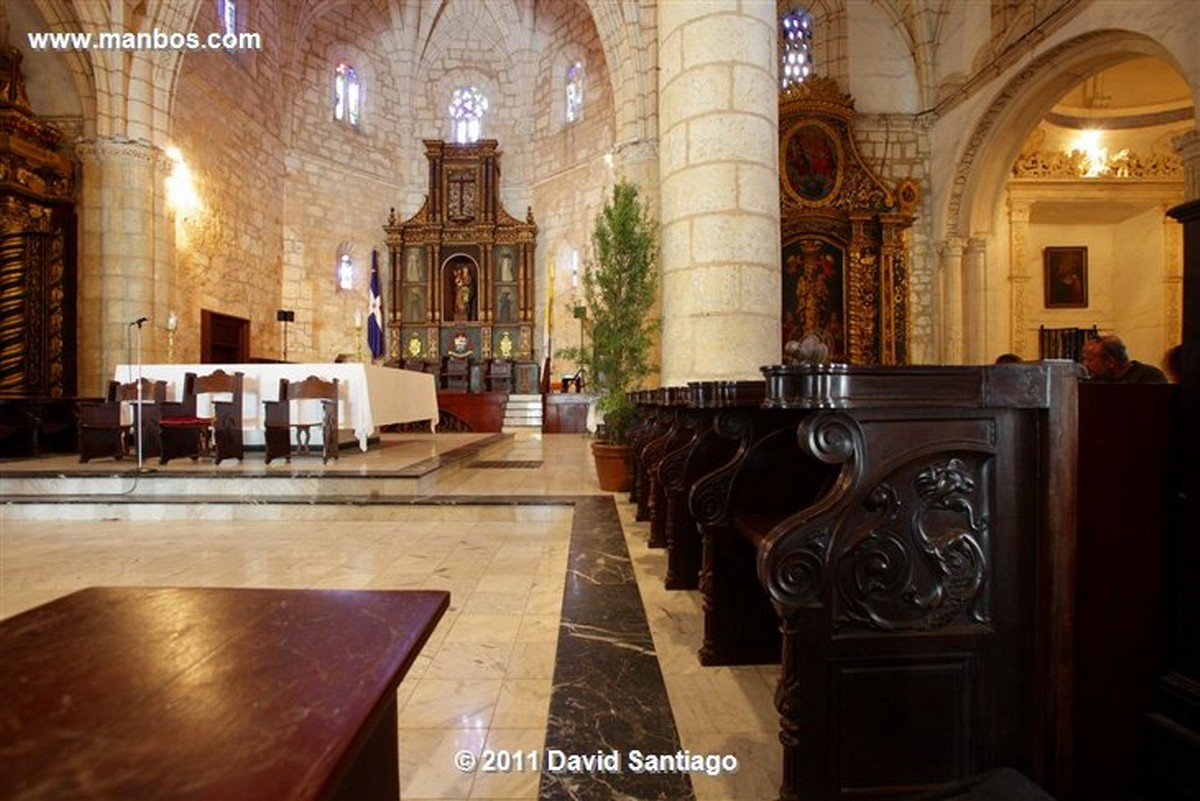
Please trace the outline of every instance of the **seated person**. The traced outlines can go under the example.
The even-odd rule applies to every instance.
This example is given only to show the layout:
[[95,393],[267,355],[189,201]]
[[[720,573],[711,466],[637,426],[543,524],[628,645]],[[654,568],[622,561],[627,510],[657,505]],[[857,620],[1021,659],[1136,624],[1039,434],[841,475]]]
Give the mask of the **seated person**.
[[995,364],[1019,364],[1023,363],[1023,359],[1018,355],[1014,353],[1004,353],[995,358]]
[[1182,344],[1176,344],[1167,351],[1164,361],[1165,371],[1170,381],[1174,383],[1179,383],[1182,378]]
[[1122,383],[1167,383],[1167,378],[1159,368],[1130,359],[1125,345],[1121,339],[1114,335],[1107,335],[1090,339],[1084,344],[1082,362],[1092,381]]

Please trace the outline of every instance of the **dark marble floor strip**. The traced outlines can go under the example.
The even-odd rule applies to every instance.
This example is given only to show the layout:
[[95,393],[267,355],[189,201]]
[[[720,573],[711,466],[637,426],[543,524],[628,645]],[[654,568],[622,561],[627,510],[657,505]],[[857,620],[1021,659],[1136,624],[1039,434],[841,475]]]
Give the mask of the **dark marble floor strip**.
[[[546,758],[539,788],[539,801],[560,801],[566,799],[623,799],[684,801],[695,798],[687,773],[645,771],[648,760],[639,760],[637,752],[646,755],[675,754],[681,746],[615,503],[610,495],[577,498],[568,565],[545,747]],[[561,766],[551,761],[561,756]]]

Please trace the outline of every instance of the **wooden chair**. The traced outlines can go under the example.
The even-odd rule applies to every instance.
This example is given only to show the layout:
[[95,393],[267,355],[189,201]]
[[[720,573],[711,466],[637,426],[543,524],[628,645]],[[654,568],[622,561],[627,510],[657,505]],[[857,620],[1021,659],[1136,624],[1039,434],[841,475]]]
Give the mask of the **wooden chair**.
[[490,359],[488,363],[486,376],[487,390],[491,392],[503,392],[507,393],[512,391],[512,365],[510,361],[503,359]]
[[467,359],[446,355],[443,359],[442,368],[442,388],[447,391],[468,392],[470,363]]
[[[290,382],[285,378],[280,380],[279,398],[275,401],[265,401],[265,431],[266,453],[265,461],[268,465],[273,459],[283,455],[290,464],[292,455],[309,455],[311,428],[319,423],[291,421],[291,401],[319,401],[322,412],[321,427],[323,464],[338,457],[338,414],[339,384],[338,379],[326,380],[311,375],[299,382]],[[291,431],[296,430],[297,448],[293,450],[291,444]]]
[[[183,397],[180,402],[163,404],[160,425],[162,450],[159,463],[165,464],[172,458],[186,456],[194,460],[201,456],[212,455],[216,464],[227,458],[244,459],[243,428],[243,373],[237,371],[231,375],[219,369],[212,374],[200,376],[190,372],[185,374]],[[210,396],[211,413],[206,416],[197,415],[197,399],[201,394]],[[228,395],[229,400],[217,399],[215,395]]]
[[[141,378],[141,405],[138,404],[138,382],[122,383],[115,381],[109,382],[105,400],[80,402],[77,406],[80,462],[85,463],[94,458],[110,457],[121,459],[136,447],[134,419],[140,419],[142,438],[142,452],[144,456],[159,456],[161,452],[159,432],[159,420],[166,393],[166,381]],[[132,407],[131,421],[125,422],[123,411],[126,403]]]

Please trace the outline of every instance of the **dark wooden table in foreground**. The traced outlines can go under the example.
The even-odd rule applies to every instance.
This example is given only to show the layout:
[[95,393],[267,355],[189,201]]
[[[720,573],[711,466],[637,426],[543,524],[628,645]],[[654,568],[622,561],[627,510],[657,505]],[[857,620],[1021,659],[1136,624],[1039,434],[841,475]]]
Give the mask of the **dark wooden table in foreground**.
[[255,799],[395,799],[399,797],[396,688],[449,604],[447,591],[350,591],[183,588],[88,588],[0,622],[0,799],[173,799]]

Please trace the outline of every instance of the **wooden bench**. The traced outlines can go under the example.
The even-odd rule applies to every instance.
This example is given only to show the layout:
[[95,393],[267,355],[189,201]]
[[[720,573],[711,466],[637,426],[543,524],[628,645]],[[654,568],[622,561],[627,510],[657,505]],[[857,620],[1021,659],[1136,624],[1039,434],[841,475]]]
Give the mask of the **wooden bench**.
[[399,796],[396,688],[449,604],[447,591],[349,591],[169,588],[88,588],[0,622],[0,799],[136,799],[140,801],[200,799],[363,799],[395,801]]

